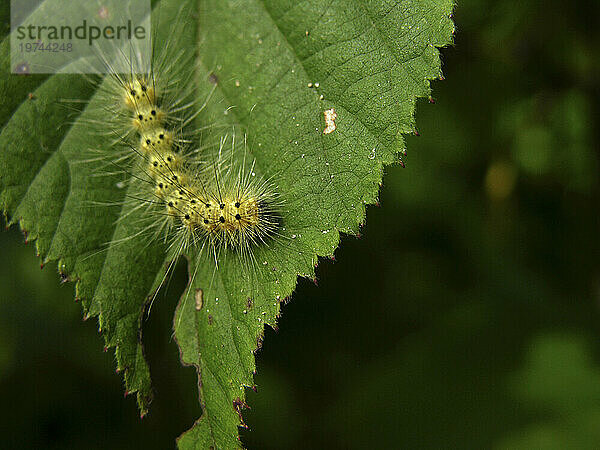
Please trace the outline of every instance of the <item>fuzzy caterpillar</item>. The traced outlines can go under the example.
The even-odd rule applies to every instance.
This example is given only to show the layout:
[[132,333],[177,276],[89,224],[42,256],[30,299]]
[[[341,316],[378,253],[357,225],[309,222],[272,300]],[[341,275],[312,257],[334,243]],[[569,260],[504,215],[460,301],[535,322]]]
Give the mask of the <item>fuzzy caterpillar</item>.
[[155,88],[149,85],[146,79],[136,77],[124,86],[124,104],[132,113],[132,122],[139,134],[140,144],[140,152],[147,162],[147,171],[154,183],[154,194],[163,203],[168,217],[183,225],[194,243],[206,238],[214,245],[235,249],[256,242],[262,241],[275,231],[276,225],[272,211],[265,199],[267,186],[248,182],[248,179],[239,179],[232,183],[223,183],[222,174],[218,174],[214,181],[209,177],[200,177],[193,173],[184,156],[175,151],[176,141],[172,131],[165,127],[167,115],[158,104]]
[[[198,249],[210,248],[216,264],[222,251],[236,251],[243,259],[252,254],[251,247],[260,244],[277,235],[280,220],[277,211],[279,200],[271,183],[255,176],[252,162],[247,171],[245,163],[236,165],[235,161],[240,159],[233,149],[224,151],[224,139],[218,152],[205,152],[201,149],[186,153],[185,149],[194,142],[199,130],[191,127],[198,112],[193,110],[194,101],[178,91],[185,90],[189,82],[177,75],[174,67],[182,65],[179,57],[174,57],[175,63],[166,64],[158,58],[151,73],[135,73],[133,66],[130,74],[111,73],[108,89],[104,93],[109,109],[113,127],[122,130],[113,133],[125,149],[125,155],[113,157],[119,163],[132,158],[131,171],[140,168],[151,186],[146,202],[159,208],[149,208],[150,214],[157,214],[166,219],[152,221],[156,237],[166,230],[165,239],[172,242],[180,254],[192,246]],[[107,125],[100,123],[100,130]]]

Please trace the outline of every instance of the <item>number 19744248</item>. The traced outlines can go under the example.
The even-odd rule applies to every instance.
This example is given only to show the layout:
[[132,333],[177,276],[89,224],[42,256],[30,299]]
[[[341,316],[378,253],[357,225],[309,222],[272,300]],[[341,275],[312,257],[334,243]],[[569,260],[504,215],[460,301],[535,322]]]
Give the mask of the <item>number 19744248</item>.
[[73,43],[51,43],[45,44],[42,42],[36,42],[34,43],[23,43],[19,44],[19,48],[21,53],[46,52],[73,52]]

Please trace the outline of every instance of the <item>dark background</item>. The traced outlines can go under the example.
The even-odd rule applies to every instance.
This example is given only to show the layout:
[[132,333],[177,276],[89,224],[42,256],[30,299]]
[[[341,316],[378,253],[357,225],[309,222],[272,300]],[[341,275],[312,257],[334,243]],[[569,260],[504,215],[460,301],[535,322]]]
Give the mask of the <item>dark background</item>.
[[[319,287],[302,279],[290,303],[284,307],[278,333],[269,329],[258,357],[257,393],[248,391],[249,410],[243,416],[252,430],[241,433],[249,449],[525,448],[562,449],[600,448],[600,272],[598,138],[600,59],[600,9],[597,2],[464,0],[456,7],[456,47],[442,50],[446,81],[433,83],[436,106],[421,100],[416,108],[420,137],[408,137],[407,169],[392,167],[385,176],[380,208],[370,207],[362,238],[344,237],[334,262],[324,260],[318,269]],[[180,367],[170,322],[184,279],[182,267],[143,328],[156,394],[149,416],[140,421],[133,398],[124,399],[121,377],[115,373],[112,350],[105,354],[95,319],[82,323],[80,306],[73,302],[73,285],[61,285],[53,266],[40,271],[34,253],[16,229],[0,233],[0,443],[2,449],[50,448],[55,449],[174,448],[174,437],[189,428],[200,414],[194,369]]]

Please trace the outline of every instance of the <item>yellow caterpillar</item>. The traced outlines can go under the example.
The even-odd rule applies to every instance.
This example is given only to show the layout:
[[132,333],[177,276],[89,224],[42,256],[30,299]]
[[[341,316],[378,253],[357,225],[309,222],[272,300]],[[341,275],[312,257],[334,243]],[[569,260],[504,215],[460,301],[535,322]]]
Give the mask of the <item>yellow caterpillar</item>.
[[133,75],[126,80],[119,78],[122,104],[131,115],[131,124],[139,137],[139,154],[145,159],[146,171],[154,184],[154,195],[170,219],[185,229],[193,244],[208,238],[213,247],[236,248],[248,248],[251,244],[260,242],[276,232],[278,220],[273,208],[274,195],[268,183],[260,180],[255,181],[241,170],[236,172],[229,169],[223,170],[220,164],[216,164],[217,169],[212,177],[198,167],[194,168],[178,150],[181,139],[176,137],[177,133],[169,128],[166,109],[161,107],[159,88],[150,77]]

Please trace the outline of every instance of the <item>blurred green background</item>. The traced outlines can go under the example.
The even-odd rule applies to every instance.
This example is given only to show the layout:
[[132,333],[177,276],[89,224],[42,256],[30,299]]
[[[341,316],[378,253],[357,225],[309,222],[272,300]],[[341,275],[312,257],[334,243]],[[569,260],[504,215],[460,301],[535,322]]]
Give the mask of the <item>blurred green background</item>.
[[[381,195],[381,208],[370,207],[362,238],[344,237],[335,262],[323,261],[318,269],[319,287],[304,279],[284,311],[277,332],[269,329],[257,358],[257,394],[249,390],[245,419],[251,430],[241,432],[248,449],[538,448],[543,449],[600,449],[600,334],[599,144],[600,8],[598,2],[463,0],[456,9],[456,47],[442,50],[446,81],[433,83],[436,106],[420,100],[416,114],[421,137],[408,137],[407,169],[389,168]],[[133,397],[124,399],[121,377],[115,373],[112,350],[106,353],[94,319],[82,324],[80,307],[73,302],[73,285],[61,285],[53,266],[40,271],[33,251],[16,229],[0,234],[0,445],[2,449],[174,448],[174,438],[192,425],[199,412],[194,369],[181,367],[171,333],[172,314],[185,279],[182,266],[144,325],[144,337],[155,386],[155,399],[149,415],[140,421]]]

